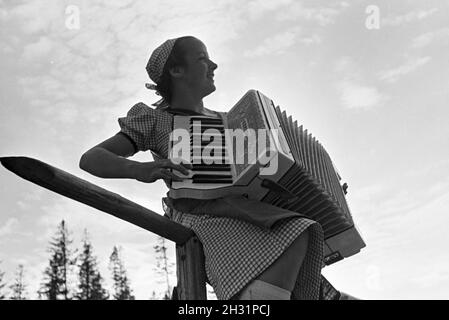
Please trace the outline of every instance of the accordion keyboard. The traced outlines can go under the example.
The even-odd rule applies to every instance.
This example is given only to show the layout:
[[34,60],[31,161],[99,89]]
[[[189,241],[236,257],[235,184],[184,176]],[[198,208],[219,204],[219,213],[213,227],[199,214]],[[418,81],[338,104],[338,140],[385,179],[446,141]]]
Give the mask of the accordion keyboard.
[[214,185],[232,184],[233,180],[230,165],[227,157],[226,142],[224,136],[224,125],[222,119],[218,118],[195,117],[191,117],[189,121],[191,159],[192,167],[192,173],[185,183],[189,184],[189,179],[191,184],[197,187],[204,185],[210,188]]

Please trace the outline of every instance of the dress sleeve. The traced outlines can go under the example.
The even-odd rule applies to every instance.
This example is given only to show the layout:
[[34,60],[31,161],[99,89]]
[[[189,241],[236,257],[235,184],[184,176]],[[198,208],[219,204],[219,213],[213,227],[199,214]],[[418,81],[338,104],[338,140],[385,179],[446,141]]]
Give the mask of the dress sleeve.
[[128,112],[126,117],[117,118],[122,133],[129,137],[135,144],[138,151],[157,150],[157,144],[155,132],[155,127],[157,120],[157,116],[154,110],[143,103],[136,103]]

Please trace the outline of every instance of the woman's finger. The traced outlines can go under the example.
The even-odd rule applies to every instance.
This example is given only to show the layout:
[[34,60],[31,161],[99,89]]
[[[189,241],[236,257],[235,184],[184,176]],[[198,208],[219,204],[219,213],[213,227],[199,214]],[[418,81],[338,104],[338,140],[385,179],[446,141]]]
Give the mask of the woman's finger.
[[171,172],[170,173],[170,177],[172,181],[183,181],[183,178],[182,178]]
[[166,169],[162,169],[160,173],[161,178],[164,179],[168,179],[174,181],[183,181],[183,179],[179,177],[175,174]]
[[185,175],[189,175],[189,173],[190,173],[188,169],[182,165],[175,164],[171,162],[165,165],[165,168],[170,168],[178,171]]
[[183,163],[185,162],[181,163],[181,165],[188,169],[192,169],[193,167],[194,166],[190,163]]

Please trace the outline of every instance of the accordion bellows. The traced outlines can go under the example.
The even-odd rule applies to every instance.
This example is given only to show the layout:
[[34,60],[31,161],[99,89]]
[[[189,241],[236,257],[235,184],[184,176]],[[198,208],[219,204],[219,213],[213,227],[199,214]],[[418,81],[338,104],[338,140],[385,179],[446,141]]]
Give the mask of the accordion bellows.
[[[174,198],[186,198],[209,199],[238,194],[303,214],[320,223],[324,231],[325,245],[325,264],[330,264],[359,252],[365,245],[355,225],[345,198],[346,186],[340,184],[341,178],[330,157],[320,142],[305,129],[278,107],[274,105],[273,101],[258,91],[250,89],[229,112],[220,114],[222,120],[199,116],[174,116],[174,129],[184,129],[189,131],[190,143],[190,153],[186,155],[175,155],[193,163],[193,173],[182,182],[173,182],[168,195]],[[276,137],[271,136],[266,139],[263,152],[253,150],[247,146],[243,151],[246,160],[256,156],[257,162],[240,162],[242,150],[228,133],[240,130],[243,131],[264,129],[269,135],[276,132]],[[271,150],[269,159],[276,159],[276,171],[263,171],[264,165],[268,168],[266,151]],[[207,153],[209,159],[201,159],[202,151],[212,145],[213,151]],[[209,157],[228,160],[211,162]],[[213,143],[217,135],[221,135],[218,145]],[[265,161],[258,161],[263,154]],[[170,157],[176,156],[170,152]]]

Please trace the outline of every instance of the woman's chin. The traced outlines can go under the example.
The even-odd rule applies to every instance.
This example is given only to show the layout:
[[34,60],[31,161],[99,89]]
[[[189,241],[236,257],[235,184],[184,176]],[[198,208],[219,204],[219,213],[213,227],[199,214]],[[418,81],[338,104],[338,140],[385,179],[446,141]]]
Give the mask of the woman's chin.
[[209,95],[215,91],[216,91],[216,88],[214,84],[213,83],[209,86],[208,87],[206,91],[205,89],[205,93],[204,97],[205,96]]

